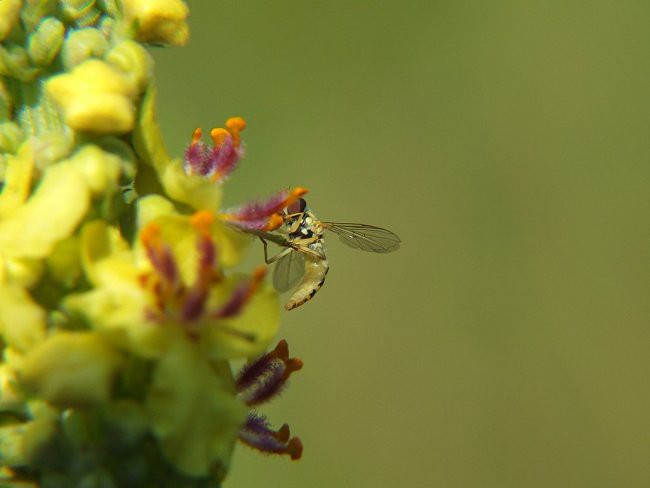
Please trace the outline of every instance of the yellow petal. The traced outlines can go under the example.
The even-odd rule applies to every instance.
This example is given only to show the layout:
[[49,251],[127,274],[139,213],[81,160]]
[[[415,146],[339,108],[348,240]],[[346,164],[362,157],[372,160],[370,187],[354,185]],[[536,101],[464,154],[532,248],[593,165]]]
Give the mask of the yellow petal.
[[239,264],[252,240],[247,234],[232,228],[216,219],[213,225],[213,237],[219,251],[220,264],[225,267],[231,267]]
[[47,258],[46,262],[50,274],[54,280],[68,287],[74,286],[78,281],[82,274],[82,269],[79,252],[80,247],[78,238],[72,236],[58,242],[54,247],[51,254]]
[[112,256],[124,253],[128,250],[128,245],[123,239],[118,229],[110,226],[105,221],[97,220],[85,224],[82,229],[80,239],[80,247],[81,259],[85,274],[91,282],[96,285],[102,284],[96,273],[96,267],[97,263]]
[[0,408],[2,411],[21,410],[24,406],[24,398],[18,386],[18,379],[14,370],[6,364],[2,364],[0,367]]
[[162,216],[175,215],[177,214],[173,204],[165,198],[159,195],[151,195],[140,198],[137,203],[137,226],[140,231],[151,222]]
[[0,223],[0,249],[8,255],[19,257],[41,258],[49,254],[56,243],[72,234],[88,209],[90,198],[90,193],[83,177],[78,171],[68,164],[61,163],[50,167],[45,174],[37,190],[24,205],[12,213],[10,217]]
[[102,150],[98,146],[92,145],[86,145],[81,148],[69,161],[72,166],[76,168],[85,179],[88,187],[95,196],[101,195],[106,192],[117,189],[121,166],[120,158]]
[[[231,319],[223,320],[205,327],[202,337],[202,341],[211,358],[232,359],[258,356],[265,352],[278,330],[280,318],[280,309],[277,294],[270,285],[264,284],[250,299],[239,315]],[[219,286],[211,298],[211,303],[224,303],[231,294],[237,284],[242,279],[229,278],[226,282]],[[240,334],[252,337],[253,341],[243,338]],[[235,335],[232,331],[239,333]]]
[[200,352],[184,335],[180,334],[168,354],[159,361],[146,404],[152,423],[153,430],[170,462],[180,471],[192,476],[205,476],[216,465],[226,466],[240,427],[245,421],[247,410],[235,396],[233,380],[227,365],[222,364],[211,365]]
[[24,143],[21,146],[17,155],[8,155],[6,171],[4,179],[4,186],[0,195],[0,220],[6,219],[15,209],[22,205],[28,197],[31,183],[34,164],[34,153],[29,143]]
[[0,332],[5,343],[13,347],[18,351],[25,352],[31,349],[43,340],[45,336],[45,312],[35,303],[24,289],[15,285],[0,286]]
[[[54,419],[38,419],[33,421],[5,426],[0,429],[0,458],[5,466],[19,467],[28,465],[32,462],[34,457],[45,444],[56,432],[56,423]],[[19,486],[21,485],[8,484],[7,486]]]
[[26,356],[20,374],[24,383],[35,390],[46,400],[56,405],[82,405],[104,403],[109,399],[113,375],[120,362],[120,356],[100,334],[92,332],[58,332],[41,343]]
[[8,256],[0,251],[0,284],[15,284],[30,289],[39,281],[42,276],[44,268],[43,261],[29,258],[19,258]]
[[119,291],[105,287],[90,292],[69,296],[65,299],[64,306],[65,310],[81,314],[87,317],[93,328],[101,333],[112,344],[119,349],[128,351],[142,357],[151,358],[158,358],[166,352],[173,337],[173,329],[147,319],[146,314],[148,304],[146,295],[137,288],[125,288]]
[[166,193],[172,198],[178,201],[186,204],[198,210],[205,210],[213,212],[217,212],[220,208],[222,195],[222,187],[209,179],[196,175],[189,176],[185,174],[184,170],[180,161],[175,161],[165,167],[161,175],[161,181]]

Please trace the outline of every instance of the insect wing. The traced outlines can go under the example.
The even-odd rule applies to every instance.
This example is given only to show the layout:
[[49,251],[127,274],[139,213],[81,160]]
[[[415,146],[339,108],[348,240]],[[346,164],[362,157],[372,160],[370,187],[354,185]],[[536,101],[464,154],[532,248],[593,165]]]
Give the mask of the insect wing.
[[352,223],[322,222],[323,227],[337,234],[342,242],[350,247],[370,252],[385,253],[396,251],[400,246],[401,241],[399,237],[391,231],[381,228],[364,224]]
[[305,265],[304,256],[301,252],[293,251],[293,250],[278,260],[275,266],[273,278],[273,284],[276,290],[283,292],[288,290],[294,287],[302,277],[305,271]]

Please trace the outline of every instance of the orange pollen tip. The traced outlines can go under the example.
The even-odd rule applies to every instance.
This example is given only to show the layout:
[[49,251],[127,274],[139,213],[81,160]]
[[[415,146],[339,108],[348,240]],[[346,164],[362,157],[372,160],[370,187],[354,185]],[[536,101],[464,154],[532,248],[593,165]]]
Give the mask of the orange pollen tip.
[[288,442],[287,448],[287,452],[290,456],[292,460],[297,460],[301,458],[303,450],[303,445],[299,438],[295,437]]
[[224,144],[228,137],[231,137],[231,135],[226,129],[220,128],[213,128],[210,133],[212,139],[215,146],[221,146]]
[[264,278],[266,275],[267,271],[267,267],[265,266],[260,266],[253,271],[252,280],[255,285],[259,284]]
[[291,192],[283,202],[283,208],[287,207],[296,201],[308,192],[309,190],[303,187],[297,187],[291,191]]
[[192,138],[192,143],[193,145],[199,142],[202,137],[202,132],[201,128],[196,128],[193,133]]
[[281,227],[284,222],[284,220],[282,216],[276,213],[277,214],[272,214],[269,218],[268,223],[261,229],[268,232],[273,231]]
[[146,225],[141,232],[140,235],[141,242],[147,247],[151,247],[160,243],[160,228],[158,224],[152,222]]
[[241,117],[232,117],[226,120],[226,127],[232,134],[242,131],[246,128],[246,121]]
[[295,372],[301,370],[303,366],[303,361],[297,358],[292,358],[290,359],[289,359],[285,362],[287,370],[288,373]]
[[270,354],[275,357],[282,360],[287,360],[289,352],[288,348],[288,344],[286,340],[282,339],[278,343],[274,349]]
[[298,198],[302,197],[304,195],[309,192],[309,190],[303,187],[297,187],[292,191],[292,195]]
[[208,233],[210,226],[214,222],[214,217],[212,213],[207,211],[197,211],[190,217],[190,221],[191,225],[201,232]]
[[281,442],[285,443],[289,441],[290,437],[290,429],[288,425],[289,424],[283,424],[279,430],[275,433],[273,437],[274,437]]

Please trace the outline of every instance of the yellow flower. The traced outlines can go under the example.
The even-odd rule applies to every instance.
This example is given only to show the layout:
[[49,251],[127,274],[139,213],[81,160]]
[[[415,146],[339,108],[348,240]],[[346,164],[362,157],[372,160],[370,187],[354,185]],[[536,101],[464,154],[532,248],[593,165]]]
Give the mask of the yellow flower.
[[46,81],[46,90],[61,109],[66,123],[75,130],[106,134],[123,133],[130,131],[133,127],[135,118],[134,98],[137,94],[137,87],[131,80],[117,69],[102,61],[94,59],[90,59],[73,68],[72,72],[58,75]]
[[123,0],[123,6],[125,18],[127,22],[135,24],[136,38],[141,41],[153,43],[160,43],[179,46],[186,44],[190,35],[186,21],[189,11],[186,4],[180,0]]
[[101,221],[89,222],[82,231],[80,247],[85,273],[95,288],[88,292],[67,297],[65,307],[87,317],[94,327],[105,332],[120,346],[145,357],[162,357],[175,336],[169,329],[180,329],[204,349],[207,357],[221,359],[253,356],[262,353],[276,333],[279,320],[277,296],[268,285],[262,283],[263,273],[257,272],[251,277],[243,275],[226,275],[224,267],[236,264],[240,258],[241,246],[230,241],[231,232],[204,212],[191,217],[176,213],[170,202],[161,197],[153,196],[139,200],[139,242],[132,251],[122,239],[118,230]]

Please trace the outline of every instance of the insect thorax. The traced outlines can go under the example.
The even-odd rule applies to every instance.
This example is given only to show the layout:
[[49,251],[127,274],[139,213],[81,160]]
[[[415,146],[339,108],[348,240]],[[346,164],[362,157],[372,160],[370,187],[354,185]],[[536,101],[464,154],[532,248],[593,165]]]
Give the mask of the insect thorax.
[[323,228],[320,222],[311,211],[305,210],[303,213],[296,216],[287,218],[285,222],[288,230],[288,234],[291,241],[300,240],[307,240],[322,241],[323,232]]

